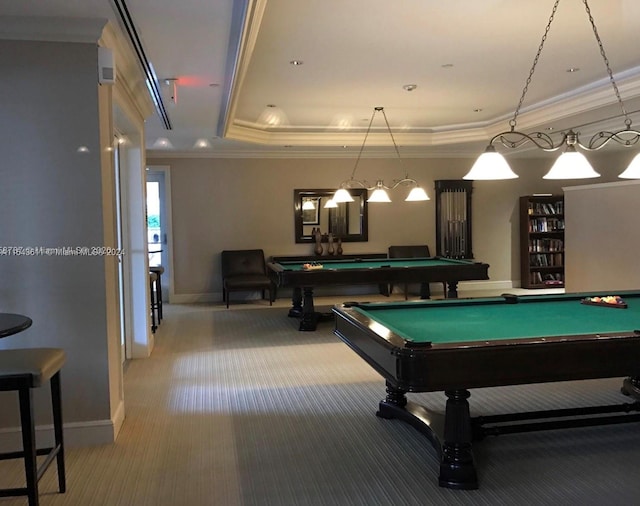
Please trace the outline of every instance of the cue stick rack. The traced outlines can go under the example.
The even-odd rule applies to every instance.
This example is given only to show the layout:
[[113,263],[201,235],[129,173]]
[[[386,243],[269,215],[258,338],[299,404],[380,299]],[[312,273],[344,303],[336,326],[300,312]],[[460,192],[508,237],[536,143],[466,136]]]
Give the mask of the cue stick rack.
[[436,255],[444,257],[458,259],[473,259],[472,242],[471,202],[472,188],[472,181],[460,180],[435,180],[436,198]]

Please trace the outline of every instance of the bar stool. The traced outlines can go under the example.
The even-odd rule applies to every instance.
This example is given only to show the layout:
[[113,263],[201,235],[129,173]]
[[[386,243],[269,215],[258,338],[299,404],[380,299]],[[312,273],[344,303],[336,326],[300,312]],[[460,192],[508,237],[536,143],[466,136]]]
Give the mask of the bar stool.
[[[59,492],[63,494],[66,490],[60,376],[60,371],[65,361],[65,354],[63,350],[54,348],[34,348],[32,349],[22,349],[0,350],[0,391],[17,391],[19,395],[20,415],[23,446],[23,451],[0,453],[0,460],[8,460],[22,458],[24,462],[26,481],[26,487],[18,488],[0,489],[0,497],[27,496],[29,506],[39,505],[38,482],[55,458],[57,465]],[[54,447],[37,449],[35,434],[35,424],[31,389],[43,386],[48,381],[50,382],[54,432]],[[38,468],[37,455],[46,455],[44,462]]]
[[161,266],[152,266],[149,270],[157,275],[157,279],[154,287],[156,294],[155,300],[156,302],[158,318],[158,323],[160,323],[163,318],[162,297],[162,293],[161,276],[164,272],[164,268]]
[[[157,297],[157,293],[155,287],[157,283],[158,279],[158,274],[150,271],[149,274],[150,305],[152,323],[151,328],[153,334],[156,330],[159,323],[159,319]],[[156,314],[158,314],[158,319],[156,319]]]

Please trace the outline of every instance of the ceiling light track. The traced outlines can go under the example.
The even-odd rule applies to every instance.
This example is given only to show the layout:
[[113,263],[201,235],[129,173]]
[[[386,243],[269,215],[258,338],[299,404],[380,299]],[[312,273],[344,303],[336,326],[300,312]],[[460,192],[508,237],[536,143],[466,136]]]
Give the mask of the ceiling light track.
[[146,78],[146,84],[154,104],[162,122],[166,130],[172,130],[172,125],[163,101],[160,91],[159,82],[152,65],[148,59],[128,8],[124,0],[112,0],[113,3],[119,15],[124,28],[126,31]]

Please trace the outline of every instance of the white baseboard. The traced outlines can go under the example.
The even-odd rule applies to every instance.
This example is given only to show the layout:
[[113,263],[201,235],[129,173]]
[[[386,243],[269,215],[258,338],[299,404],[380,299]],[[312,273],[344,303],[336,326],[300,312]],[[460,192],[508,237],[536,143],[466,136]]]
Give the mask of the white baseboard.
[[222,299],[222,294],[218,292],[219,293],[210,293],[188,294],[173,294],[170,298],[171,303],[179,304],[202,303],[220,302]]
[[[516,288],[520,286],[519,280],[485,281],[477,280],[479,281],[463,281],[458,283],[458,290],[476,291],[480,292],[485,291],[507,290],[512,288]],[[353,285],[351,286],[325,286],[319,287],[313,292],[319,296],[344,295],[356,295],[373,293],[376,285]],[[214,292],[212,293],[184,294],[172,294],[171,299],[171,303],[181,304],[222,302],[222,292]],[[248,292],[246,293],[234,293],[233,298],[237,300],[255,300],[260,298],[260,292]],[[291,293],[291,288],[285,288],[278,291],[278,299],[283,298],[289,298]],[[432,293],[442,293],[442,283],[431,283]]]
[[514,288],[517,286],[510,280],[506,280],[502,281],[465,281],[459,282],[457,287],[458,291],[475,291],[479,292],[486,291],[494,291]]
[[[64,447],[84,447],[110,444],[114,442],[124,422],[124,403],[121,402],[116,411],[112,420],[96,420],[85,422],[77,422],[63,423]],[[20,451],[22,448],[21,427],[0,428],[0,453],[5,452]],[[53,425],[41,425],[36,427],[36,442],[38,448],[51,447],[54,441]]]

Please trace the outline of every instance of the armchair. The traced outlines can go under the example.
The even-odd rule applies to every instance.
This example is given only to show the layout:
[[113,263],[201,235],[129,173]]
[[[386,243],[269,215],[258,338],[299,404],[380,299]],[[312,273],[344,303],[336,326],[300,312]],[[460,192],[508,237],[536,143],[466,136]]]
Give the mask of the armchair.
[[275,287],[267,275],[264,253],[262,249],[256,249],[252,250],[226,250],[221,252],[221,260],[223,291],[223,299],[226,303],[227,309],[229,306],[230,292],[261,290],[263,300],[267,289],[269,292],[269,301],[271,306],[275,296]]

